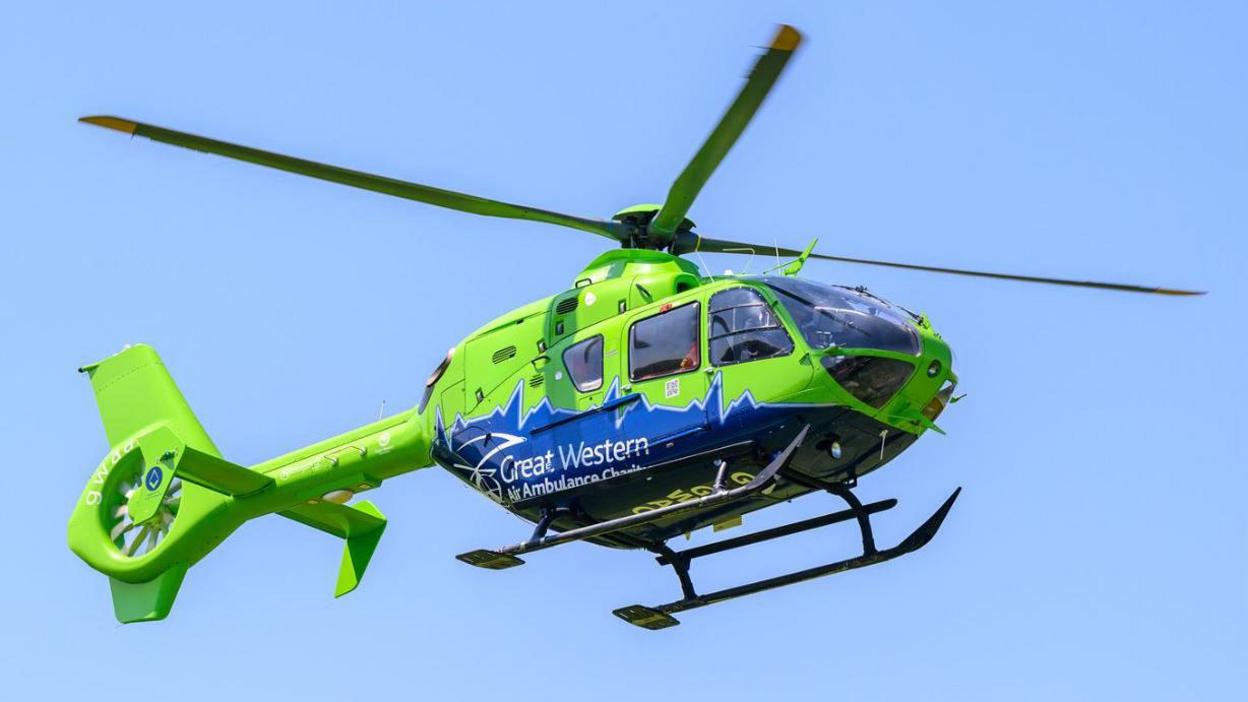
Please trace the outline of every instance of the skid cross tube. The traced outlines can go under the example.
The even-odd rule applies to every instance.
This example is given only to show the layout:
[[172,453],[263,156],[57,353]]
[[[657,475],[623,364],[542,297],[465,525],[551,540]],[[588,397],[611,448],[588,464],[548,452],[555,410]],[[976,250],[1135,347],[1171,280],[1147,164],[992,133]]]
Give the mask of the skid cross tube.
[[[618,608],[613,614],[639,627],[654,630],[676,626],[679,622],[672,614],[702,607],[735,598],[884,562],[915,551],[929,543],[939,529],[962,489],[958,487],[931,516],[899,544],[889,549],[876,550],[869,529],[869,514],[891,508],[897,503],[894,499],[863,505],[845,487],[835,491],[850,504],[850,509],[704,546],[676,552],[660,544],[650,549],[659,554],[658,562],[673,566],[681,582],[682,599],[656,606],[634,605]],[[856,518],[861,526],[866,523],[863,533],[863,554],[856,557],[784,574],[705,594],[696,594],[688,570],[690,561],[694,558],[851,519]]]
[[601,536],[632,527],[647,524],[674,515],[689,511],[711,507],[749,497],[763,490],[786,464],[793,453],[802,443],[809,430],[807,424],[784,450],[775,455],[767,466],[746,484],[732,489],[723,489],[706,496],[637,514],[628,515],[614,519],[549,535],[540,535],[535,531],[535,538],[496,550],[479,550],[457,555],[456,558],[468,564],[491,569],[500,569],[520,565],[525,562],[516,555],[536,551],[567,543]]

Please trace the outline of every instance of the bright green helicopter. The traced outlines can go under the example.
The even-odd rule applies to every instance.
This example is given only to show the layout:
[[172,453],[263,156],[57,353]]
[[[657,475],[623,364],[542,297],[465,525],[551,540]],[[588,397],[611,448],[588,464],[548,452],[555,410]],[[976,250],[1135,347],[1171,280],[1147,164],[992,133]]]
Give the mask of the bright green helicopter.
[[[801,41],[798,31],[782,25],[727,112],[671,187],[664,204],[631,206],[605,221],[511,204],[284,156],[114,117],[83,117],[82,121],[154,140],[470,213],[544,222],[591,232],[621,245],[590,262],[566,291],[508,312],[455,345],[429,378],[418,407],[248,468],[223,460],[153,349],[139,344],[82,369],[91,379],[110,449],[89,480],[69,521],[69,548],[110,579],[116,617],[126,623],[167,617],[186,571],[247,520],[274,512],[346,540],[335,593],[342,595],[357,587],[387,522],[372,503],[349,501],[392,477],[436,463],[536,527],[530,538],[509,547],[461,553],[459,560],[491,570],[521,565],[518,555],[576,541],[652,552],[679,577],[683,597],[666,605],[621,607],[614,614],[641,627],[658,630],[678,623],[672,613],[888,560],[923,547],[934,535],[958,496],[957,490],[911,535],[892,548],[876,548],[869,516],[895,506],[896,499],[862,505],[851,490],[859,477],[889,462],[930,428],[956,396],[950,348],[927,320],[859,288],[825,285],[796,277],[808,258],[1021,281],[1172,295],[1200,294],[1184,290],[991,273],[841,257],[757,244],[701,236],[686,215],[698,193],[753,117]],[[689,572],[693,559],[843,521],[857,522],[863,553],[853,558],[709,593],[695,590]],[[814,492],[830,492],[849,507],[819,517],[679,551],[665,545],[669,539],[704,527],[736,526],[744,514]],[[694,252],[771,254],[794,260],[760,276],[705,276],[682,255]]]

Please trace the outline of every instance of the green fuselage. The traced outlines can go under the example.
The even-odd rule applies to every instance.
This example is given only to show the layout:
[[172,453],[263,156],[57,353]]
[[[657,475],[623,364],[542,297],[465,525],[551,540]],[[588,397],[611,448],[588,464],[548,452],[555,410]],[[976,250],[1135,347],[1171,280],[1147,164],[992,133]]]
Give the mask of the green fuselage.
[[631,545],[723,521],[828,484],[853,480],[887,462],[926,430],[949,401],[954,382],[949,348],[927,322],[864,292],[780,276],[703,277],[689,261],[661,252],[623,248],[600,255],[577,278],[571,290],[524,306],[491,322],[454,347],[430,379],[416,419],[426,425],[435,461],[503,505],[532,521],[553,507],[568,515],[555,526],[566,528],[691,499],[710,490],[718,458],[726,458],[734,481],[747,481],[772,451],[808,423],[814,431],[793,462],[788,478],[767,494],[725,510],[682,516],[603,543]]

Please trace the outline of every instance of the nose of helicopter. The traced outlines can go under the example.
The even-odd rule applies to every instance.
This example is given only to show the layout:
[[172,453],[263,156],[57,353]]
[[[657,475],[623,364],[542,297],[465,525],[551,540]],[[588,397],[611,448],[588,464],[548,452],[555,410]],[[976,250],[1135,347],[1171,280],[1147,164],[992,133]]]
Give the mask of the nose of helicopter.
[[[951,400],[956,377],[953,372],[951,348],[933,328],[926,316],[917,315],[889,302],[862,287],[851,288],[784,276],[770,276],[763,278],[788,313],[796,330],[804,339],[827,374],[821,381],[832,405],[849,406],[877,421],[916,435],[934,426],[934,420]],[[858,403],[846,403],[846,392]]]
[[934,422],[952,401],[957,378],[952,369],[952,352],[947,343],[923,320],[917,324],[918,354],[913,354],[883,349],[828,349],[820,358],[820,363],[833,383],[872,409],[880,420],[907,430],[935,427]]
[[922,340],[922,349],[918,369],[903,390],[903,395],[911,407],[920,407],[920,414],[930,422],[934,421],[953,400],[953,394],[958,381],[953,369],[953,355],[951,347],[932,328],[926,317],[921,317],[919,324],[920,336]]

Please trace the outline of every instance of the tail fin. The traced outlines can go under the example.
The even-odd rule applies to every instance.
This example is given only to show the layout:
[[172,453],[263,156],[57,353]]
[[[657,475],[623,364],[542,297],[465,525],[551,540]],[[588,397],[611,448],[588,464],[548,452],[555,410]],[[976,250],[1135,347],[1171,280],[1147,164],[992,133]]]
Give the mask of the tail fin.
[[103,361],[79,369],[90,377],[110,451],[91,477],[69,522],[69,547],[91,565],[109,576],[116,617],[123,622],[163,619],[171,609],[184,575],[194,559],[191,555],[175,556],[167,548],[188,516],[191,492],[176,475],[173,459],[190,450],[219,459],[220,454],[177,387],[155,350],[146,345],[134,345]]
[[155,350],[146,344],[136,344],[101,362],[81,368],[90,378],[109,445],[116,446],[152,427],[162,425],[170,429],[189,445],[202,452],[220,457],[218,450],[194,414]]
[[334,480],[350,480],[353,487],[360,483],[359,468],[335,457],[328,469],[311,471],[317,482],[290,480],[286,490],[279,489],[273,477],[224,461],[153,348],[136,344],[105,360],[80,369],[90,377],[110,449],[89,480],[69,521],[68,538],[70,548],[92,567],[109,576],[115,613],[121,623],[164,619],[168,615],[186,571],[249,518],[275,512],[347,539],[336,594],[348,592],[359,582],[385,525],[385,517],[369,503],[353,505],[326,504],[303,493],[309,489],[342,488]]

